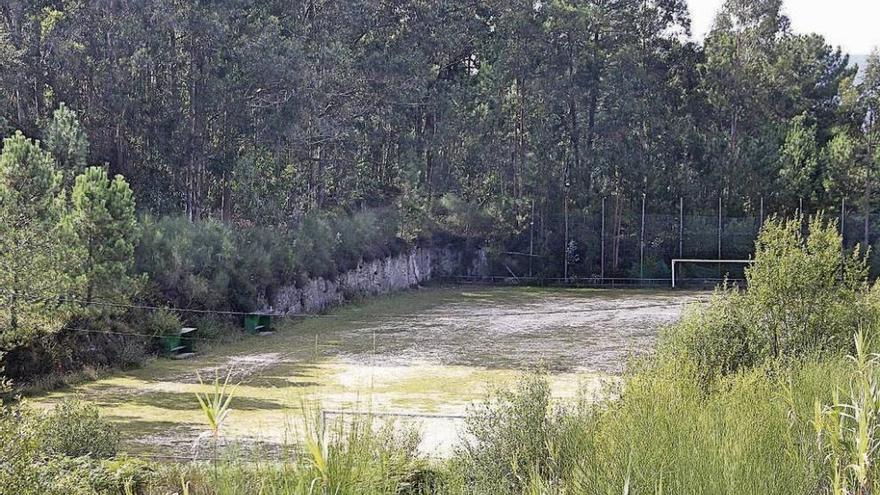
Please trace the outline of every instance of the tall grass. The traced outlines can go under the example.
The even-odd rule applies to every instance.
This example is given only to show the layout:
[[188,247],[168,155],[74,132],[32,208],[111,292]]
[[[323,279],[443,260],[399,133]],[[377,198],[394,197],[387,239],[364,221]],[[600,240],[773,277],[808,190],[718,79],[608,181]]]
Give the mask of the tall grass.
[[[801,219],[768,222],[759,239],[756,264],[747,271],[748,290],[721,289],[707,306],[690,310],[682,321],[663,334],[657,354],[632,367],[612,401],[560,411],[549,406],[546,386],[539,382],[499,396],[477,415],[469,432],[478,444],[468,446],[450,464],[451,493],[530,493],[573,494],[588,493],[763,494],[872,493],[878,456],[880,396],[875,358],[866,357],[867,338],[849,339],[857,327],[878,335],[878,288],[867,285],[864,259],[856,252],[844,256],[835,226],[818,218],[810,221],[808,238],[803,235]],[[843,355],[854,351],[854,370]]]
[[531,377],[515,388],[494,398],[487,410],[476,411],[469,428],[470,442],[446,464],[447,482],[444,493],[471,494],[611,494],[634,493],[715,494],[763,493],[768,494],[820,493],[825,484],[827,468],[812,425],[814,402],[832,403],[836,387],[847,383],[849,371],[843,357],[785,368],[761,367],[720,378],[708,393],[681,368],[643,370],[629,378],[622,387],[620,398],[604,404],[584,404],[567,408],[548,404],[543,377]]
[[210,469],[205,464],[167,465],[162,467],[158,482],[147,491],[151,495],[166,495],[186,491],[192,495],[221,495],[244,494],[280,495],[381,494],[412,494],[433,493],[425,462],[415,452],[421,438],[413,430],[396,430],[390,422],[376,427],[374,418],[364,416],[336,422],[323,429],[307,412],[302,412],[306,420],[307,439],[303,449],[287,449],[295,454],[279,461],[256,453],[248,458],[230,458],[213,463]]
[[[853,369],[851,373],[848,389],[835,393],[833,404],[823,405],[817,400],[815,404],[814,424],[819,448],[824,455],[823,460],[828,473],[826,490],[835,495],[873,493],[880,470],[877,465],[878,449],[880,445],[880,375],[880,355],[869,352],[866,337],[862,331],[855,336],[855,354],[850,357]],[[845,391],[846,397],[840,396]]]

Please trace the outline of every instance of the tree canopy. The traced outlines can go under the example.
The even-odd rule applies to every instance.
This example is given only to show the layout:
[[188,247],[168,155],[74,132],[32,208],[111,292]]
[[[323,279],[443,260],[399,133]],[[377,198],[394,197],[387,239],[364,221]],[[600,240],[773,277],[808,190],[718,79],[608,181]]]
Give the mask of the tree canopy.
[[489,218],[491,229],[469,229],[523,251],[527,243],[558,258],[567,248],[567,214],[595,214],[604,198],[611,200],[609,224],[620,233],[623,213],[637,210],[644,196],[656,210],[675,211],[681,196],[696,210],[712,210],[721,198],[728,214],[754,214],[762,204],[769,211],[791,211],[803,200],[815,211],[837,205],[844,196],[867,211],[873,206],[880,104],[880,60],[875,53],[858,76],[847,55],[817,34],[793,32],[780,0],[726,0],[704,42],[691,42],[689,13],[684,0],[492,1],[484,2],[263,2],[146,0],[142,2],[8,0],[0,9],[0,132],[41,137],[65,174],[88,163],[107,164],[110,175],[124,174],[142,211],[265,226],[300,224],[311,210],[350,212],[369,207],[391,207],[401,213],[403,237],[419,237],[455,203]]

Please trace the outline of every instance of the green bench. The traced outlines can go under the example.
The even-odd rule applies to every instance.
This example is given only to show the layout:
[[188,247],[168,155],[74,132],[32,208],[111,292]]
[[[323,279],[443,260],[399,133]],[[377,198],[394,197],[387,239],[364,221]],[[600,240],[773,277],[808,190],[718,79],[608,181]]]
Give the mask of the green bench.
[[197,330],[195,327],[185,327],[175,334],[160,336],[160,345],[163,355],[171,357],[184,357],[189,356],[195,353],[195,342]]
[[252,334],[257,334],[266,333],[272,331],[271,319],[271,315],[262,313],[252,313],[245,316],[244,321],[244,328],[247,333]]

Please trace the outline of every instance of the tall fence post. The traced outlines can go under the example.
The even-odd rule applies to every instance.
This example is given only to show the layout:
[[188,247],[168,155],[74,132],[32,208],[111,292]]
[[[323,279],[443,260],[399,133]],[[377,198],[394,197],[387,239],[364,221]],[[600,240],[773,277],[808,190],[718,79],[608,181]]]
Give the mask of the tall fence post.
[[644,250],[645,244],[644,240],[645,230],[645,209],[646,195],[647,194],[643,193],[642,198],[641,220],[640,243],[640,279],[644,279]]
[[534,224],[535,202],[533,197],[531,204],[530,225],[530,233],[529,256],[529,277],[532,278],[533,276],[533,263],[534,255],[533,251],[534,247]]
[[718,260],[722,259],[722,198],[719,194],[718,207]]
[[602,202],[601,232],[600,237],[601,241],[600,256],[600,277],[604,282],[605,272],[605,226],[606,204],[606,199],[603,195]]
[[762,195],[760,198],[760,204],[759,217],[758,228],[759,232],[763,227],[764,211],[764,199]]
[[679,253],[678,251],[679,258],[683,258],[683,197],[680,196],[679,209]]
[[567,188],[568,184],[566,181],[566,189],[563,196],[564,208],[564,244],[563,248],[564,262],[564,278],[565,282],[568,282],[568,254],[569,232],[568,205],[568,190]]

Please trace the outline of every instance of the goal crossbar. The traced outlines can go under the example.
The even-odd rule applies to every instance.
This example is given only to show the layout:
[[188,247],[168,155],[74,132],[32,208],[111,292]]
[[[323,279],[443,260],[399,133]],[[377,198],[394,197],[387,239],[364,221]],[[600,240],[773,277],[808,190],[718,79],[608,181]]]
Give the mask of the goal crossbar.
[[684,262],[699,263],[715,263],[738,264],[750,264],[756,261],[753,259],[742,259],[738,260],[732,259],[684,259],[680,258],[671,260],[671,278],[672,288],[676,288],[676,264]]

